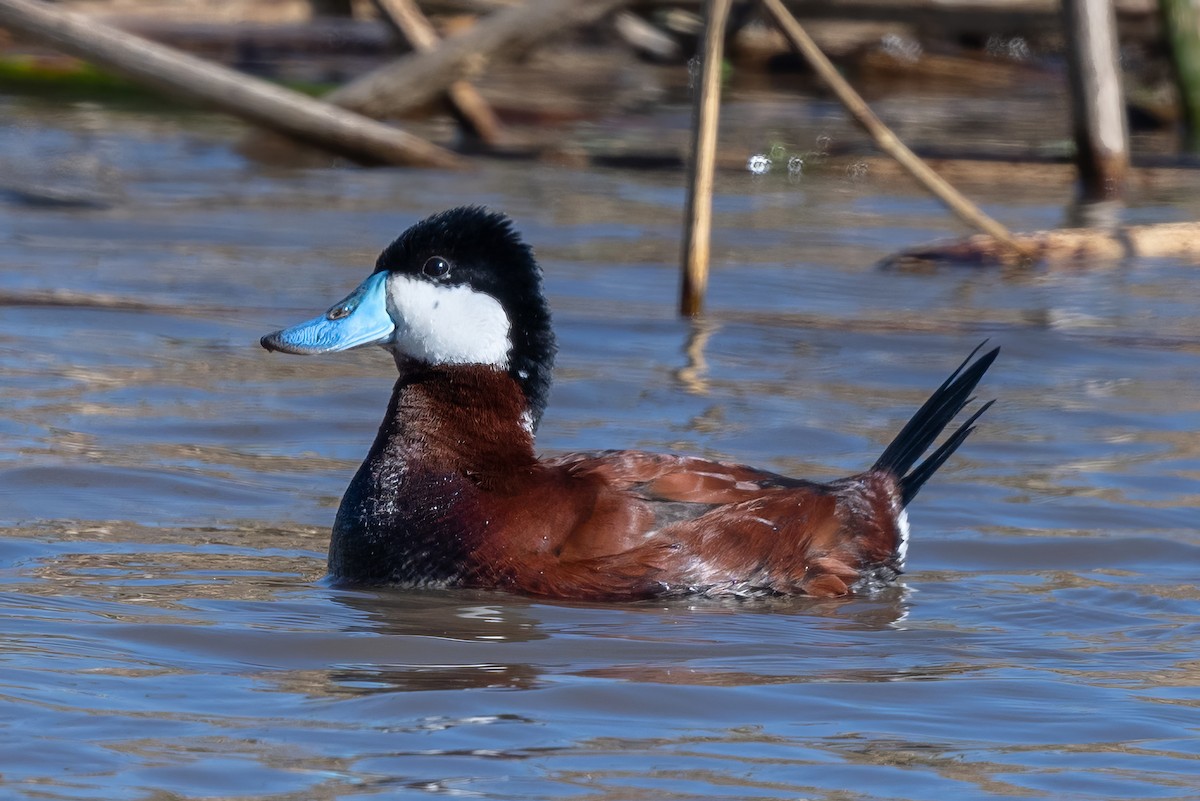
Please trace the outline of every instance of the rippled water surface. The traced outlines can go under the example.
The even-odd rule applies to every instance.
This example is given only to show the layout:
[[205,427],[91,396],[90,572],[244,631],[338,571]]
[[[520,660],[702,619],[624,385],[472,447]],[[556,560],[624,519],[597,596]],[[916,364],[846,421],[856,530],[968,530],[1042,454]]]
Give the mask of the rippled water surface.
[[[0,797],[36,799],[303,799],[453,795],[499,799],[696,799],[1195,798],[1200,790],[1200,533],[1200,330],[1196,266],[1162,259],[1015,271],[951,267],[907,273],[872,266],[893,249],[960,231],[908,185],[832,169],[795,179],[727,173],[720,178],[709,318],[696,329],[674,317],[681,176],[487,163],[464,173],[263,168],[238,155],[236,135],[219,128],[78,110],[62,118],[12,102],[0,127],[6,173],[81,183],[75,203],[13,191],[0,199]],[[469,201],[508,210],[541,256],[561,342],[556,388],[538,440],[543,451],[623,446],[690,451],[821,478],[867,466],[916,405],[985,336],[1004,348],[981,392],[999,399],[970,441],[913,504],[910,570],[895,587],[856,600],[594,605],[544,602],[497,594],[334,589],[321,580],[328,528],[341,493],[374,435],[394,374],[382,351],[303,359],[261,351],[258,336],[329,306],[368,273],[378,249],[421,215]],[[996,183],[978,198],[1014,228],[1061,224],[1068,188]],[[1128,215],[1140,221],[1200,218],[1200,191],[1139,189]]]

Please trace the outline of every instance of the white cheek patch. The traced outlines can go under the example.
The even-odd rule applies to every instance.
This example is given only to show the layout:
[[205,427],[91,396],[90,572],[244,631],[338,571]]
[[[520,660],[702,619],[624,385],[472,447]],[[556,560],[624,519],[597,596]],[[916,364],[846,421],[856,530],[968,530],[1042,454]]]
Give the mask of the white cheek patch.
[[400,275],[389,275],[387,282],[387,307],[396,327],[390,346],[399,353],[432,364],[486,364],[507,370],[510,350],[510,322],[501,304],[493,296],[473,290],[466,286],[449,286]]

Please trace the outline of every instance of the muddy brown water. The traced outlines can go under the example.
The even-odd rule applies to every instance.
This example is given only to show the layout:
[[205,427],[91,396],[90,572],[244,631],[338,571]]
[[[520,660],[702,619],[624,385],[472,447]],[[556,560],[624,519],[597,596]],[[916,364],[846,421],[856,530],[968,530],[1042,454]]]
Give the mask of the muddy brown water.
[[[464,173],[263,168],[237,155],[237,131],[213,123],[1,100],[0,139],[6,175],[47,180],[67,198],[8,191],[0,206],[0,516],[0,797],[19,799],[272,799],[474,797],[497,799],[1185,799],[1200,794],[1200,532],[1200,329],[1196,266],[1162,259],[1007,272],[949,267],[920,272],[880,271],[873,263],[896,248],[959,232],[932,201],[853,170],[720,175],[709,323],[699,330],[674,317],[681,176],[489,163]],[[327,533],[339,496],[372,439],[394,375],[384,352],[303,359],[262,352],[259,335],[327,307],[358,283],[385,242],[423,214],[467,201],[508,211],[541,255],[561,343],[556,386],[538,441],[544,452],[621,446],[688,451],[821,478],[863,468],[948,370],[985,336],[1004,348],[981,394],[999,399],[970,441],[913,504],[910,570],[894,587],[854,600],[602,605],[555,603],[487,593],[336,589],[321,580]],[[1054,227],[1065,217],[1066,186],[997,186],[979,200],[1013,228]],[[1200,188],[1140,191],[1124,214],[1137,222],[1200,217]]]

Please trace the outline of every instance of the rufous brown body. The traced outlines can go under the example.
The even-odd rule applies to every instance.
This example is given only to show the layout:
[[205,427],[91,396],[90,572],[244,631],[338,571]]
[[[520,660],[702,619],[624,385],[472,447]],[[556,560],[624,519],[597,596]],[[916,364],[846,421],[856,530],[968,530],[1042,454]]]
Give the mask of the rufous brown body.
[[504,217],[473,207],[436,214],[408,231],[382,253],[376,271],[353,294],[319,318],[262,338],[267,349],[311,354],[376,343],[393,351],[400,374],[377,438],[347,490],[334,523],[328,565],[334,578],[350,582],[493,588],[558,598],[629,599],[688,594],[745,596],[772,593],[838,597],[869,581],[886,580],[902,569],[908,541],[906,506],[924,483],[968,436],[986,403],[917,464],[965,404],[999,349],[969,359],[926,401],[870,470],[831,482],[812,482],[748,467],[692,457],[618,450],[537,458],[533,435],[544,410],[555,349],[537,263]]

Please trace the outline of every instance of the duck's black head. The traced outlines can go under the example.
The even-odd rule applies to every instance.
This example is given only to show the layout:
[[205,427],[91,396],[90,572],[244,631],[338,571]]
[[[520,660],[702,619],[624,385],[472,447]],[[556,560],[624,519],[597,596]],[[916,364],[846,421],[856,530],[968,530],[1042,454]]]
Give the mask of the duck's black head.
[[531,422],[535,429],[546,404],[555,350],[549,310],[542,291],[541,271],[531,251],[505,216],[477,207],[460,207],[436,214],[414,225],[388,246],[378,258],[375,271],[354,292],[319,317],[261,338],[264,349],[304,354],[325,353],[376,343],[392,351],[401,370],[413,361],[433,365],[485,364],[508,372],[525,393]]

